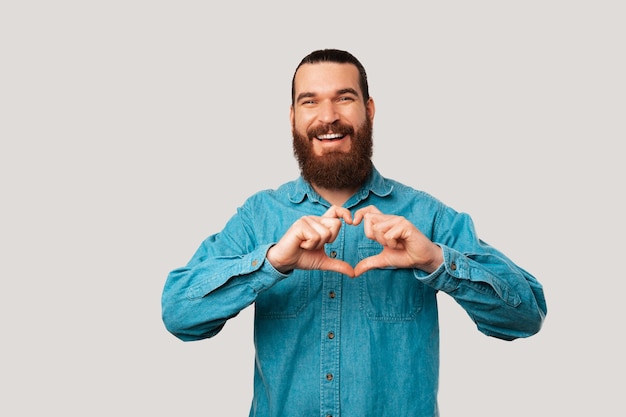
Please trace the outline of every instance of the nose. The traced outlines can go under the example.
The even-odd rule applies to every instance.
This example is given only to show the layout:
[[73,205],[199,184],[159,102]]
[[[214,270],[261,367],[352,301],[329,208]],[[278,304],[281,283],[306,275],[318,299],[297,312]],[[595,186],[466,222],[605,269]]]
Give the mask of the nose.
[[339,116],[335,108],[334,103],[327,101],[320,104],[318,117],[319,121],[325,124],[331,124],[338,120]]

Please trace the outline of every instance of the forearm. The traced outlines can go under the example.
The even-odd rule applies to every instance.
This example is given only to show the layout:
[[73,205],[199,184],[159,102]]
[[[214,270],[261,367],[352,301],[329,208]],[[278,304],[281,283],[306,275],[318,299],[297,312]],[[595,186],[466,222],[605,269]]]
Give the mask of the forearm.
[[179,339],[189,341],[212,337],[222,329],[226,321],[254,302],[258,294],[287,276],[277,272],[265,259],[266,245],[248,254],[239,256],[207,258],[200,261],[193,260],[185,267],[174,270],[168,276],[162,295],[162,318],[167,329]]
[[531,336],[539,331],[547,311],[542,287],[533,276],[514,265],[509,260],[494,253],[489,253],[478,255],[466,255],[444,246],[444,261],[440,268],[428,276],[419,278],[426,284],[453,297],[461,305],[476,324],[479,330],[487,335],[507,340]]

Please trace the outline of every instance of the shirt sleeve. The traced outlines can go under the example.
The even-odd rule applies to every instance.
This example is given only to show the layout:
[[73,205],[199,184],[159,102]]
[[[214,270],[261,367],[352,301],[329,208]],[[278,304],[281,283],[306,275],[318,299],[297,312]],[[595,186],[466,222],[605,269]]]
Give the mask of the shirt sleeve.
[[418,278],[424,283],[453,297],[464,309],[484,334],[506,340],[531,336],[539,331],[545,318],[547,311],[543,288],[536,278],[516,264],[498,250],[478,239],[471,218],[466,214],[449,211],[442,220],[443,232],[436,243],[443,249],[444,262],[437,270],[426,276],[417,272]]
[[263,244],[255,246],[254,241],[246,231],[245,223],[239,215],[235,215],[221,233],[211,236],[204,241],[186,266],[174,270],[169,273],[162,293],[162,318],[167,330],[180,339],[186,341],[209,338],[220,332],[227,320],[233,317],[256,300],[258,294],[288,276],[277,271],[264,257],[272,244]]

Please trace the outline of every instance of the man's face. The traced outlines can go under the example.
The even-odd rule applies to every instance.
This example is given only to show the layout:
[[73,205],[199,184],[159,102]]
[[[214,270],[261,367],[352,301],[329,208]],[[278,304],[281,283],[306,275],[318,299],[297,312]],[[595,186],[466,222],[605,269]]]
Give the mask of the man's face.
[[324,188],[335,189],[356,188],[361,185],[371,171],[372,141],[372,128],[374,112],[374,104],[371,98],[364,104],[359,84],[359,76],[357,68],[350,64],[322,63],[301,65],[295,76],[295,98],[290,113],[292,127],[294,152],[301,168],[302,174],[307,181]]

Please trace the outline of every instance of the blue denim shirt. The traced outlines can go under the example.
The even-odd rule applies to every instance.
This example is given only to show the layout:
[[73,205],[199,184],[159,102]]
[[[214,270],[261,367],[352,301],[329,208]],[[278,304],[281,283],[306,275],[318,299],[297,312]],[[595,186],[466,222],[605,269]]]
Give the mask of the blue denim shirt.
[[[547,311],[542,287],[536,279],[498,251],[478,238],[469,215],[454,211],[430,195],[382,177],[375,169],[368,181],[344,206],[352,211],[372,204],[384,213],[403,216],[443,249],[444,263],[431,274],[418,270],[392,268],[373,270],[353,279],[335,272],[296,270],[288,274],[279,273],[265,258],[266,252],[299,217],[306,215],[322,215],[330,206],[302,178],[251,196],[228,222],[222,231],[207,238],[186,266],[172,271],[167,278],[162,297],[163,320],[168,330],[184,342],[214,337],[228,320],[253,303],[255,307],[254,338],[256,353],[253,397],[250,416],[263,417],[329,416],[338,417],[432,417],[438,415],[437,399],[439,364],[439,332],[436,294],[441,291],[455,298],[484,334],[507,340],[529,336],[539,331]],[[327,254],[355,265],[362,259],[380,252],[381,245],[365,237],[362,226],[343,225],[336,240],[326,246]]]

